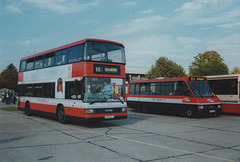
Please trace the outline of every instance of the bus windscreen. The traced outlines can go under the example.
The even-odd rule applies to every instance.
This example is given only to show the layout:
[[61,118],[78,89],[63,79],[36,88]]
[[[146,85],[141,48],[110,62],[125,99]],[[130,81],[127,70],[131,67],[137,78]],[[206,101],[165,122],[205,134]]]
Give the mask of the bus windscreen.
[[196,98],[197,97],[212,97],[212,91],[208,83],[209,82],[188,82],[189,85],[193,92]]

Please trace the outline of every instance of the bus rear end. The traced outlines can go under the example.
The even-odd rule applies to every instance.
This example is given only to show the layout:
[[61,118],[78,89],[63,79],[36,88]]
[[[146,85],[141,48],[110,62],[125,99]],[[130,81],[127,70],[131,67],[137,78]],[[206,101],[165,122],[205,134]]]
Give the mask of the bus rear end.
[[229,113],[240,114],[240,74],[234,74],[230,75],[221,75],[211,76],[207,76],[208,80],[209,83],[213,91],[221,101],[222,107],[222,112],[225,113]]

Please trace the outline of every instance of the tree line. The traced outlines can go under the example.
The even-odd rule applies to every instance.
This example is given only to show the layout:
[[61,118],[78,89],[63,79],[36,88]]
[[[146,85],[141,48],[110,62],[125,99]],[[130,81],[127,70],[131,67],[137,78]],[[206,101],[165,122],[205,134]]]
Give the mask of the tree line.
[[[155,65],[153,65],[146,75],[147,78],[169,77],[180,77],[189,75],[190,76],[199,76],[220,75],[229,74],[229,70],[227,65],[224,63],[224,59],[220,56],[220,54],[215,51],[206,51],[208,52],[198,54],[198,55],[194,57],[195,60],[193,61],[189,67],[189,74],[187,74],[182,66],[170,60],[166,57],[161,57],[157,60],[156,61]],[[17,85],[18,73],[16,68],[12,63],[8,65],[6,69],[1,72],[0,77],[0,89],[3,88],[13,89],[13,90],[17,91]],[[240,74],[240,69],[236,66],[231,72],[231,74]]]
[[[195,55],[194,60],[189,67],[189,74],[187,74],[182,66],[170,60],[166,57],[161,57],[157,60],[156,61],[155,65],[153,65],[146,75],[147,78],[169,77],[180,77],[189,75],[190,76],[203,76],[218,75],[222,75],[229,74],[229,70],[227,65],[224,62],[224,60],[218,52],[214,51],[207,51],[204,53],[199,53],[196,57]],[[240,74],[240,69],[236,66],[231,72],[231,74]]]
[[13,89],[15,92],[17,89],[17,87],[18,73],[16,68],[12,63],[8,65],[7,68],[0,73],[0,89],[3,88]]

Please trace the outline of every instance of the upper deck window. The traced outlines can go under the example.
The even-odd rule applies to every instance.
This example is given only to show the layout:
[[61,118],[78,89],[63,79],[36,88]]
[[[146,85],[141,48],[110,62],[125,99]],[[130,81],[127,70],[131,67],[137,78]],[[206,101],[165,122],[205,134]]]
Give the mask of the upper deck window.
[[25,71],[26,65],[26,60],[22,61],[21,60],[20,67],[20,72],[21,72]]
[[27,60],[26,66],[26,70],[32,70],[34,66],[34,58]]
[[85,53],[84,59],[87,60],[103,62],[116,63],[125,63],[125,57],[124,48],[123,46],[109,43],[101,42],[87,42],[86,55]]
[[55,57],[54,53],[50,53],[46,55],[45,54],[44,63],[44,67],[49,67],[54,65],[54,57]]
[[38,69],[43,67],[43,56],[40,56],[36,58],[35,61],[34,69]]
[[80,45],[72,47],[69,49],[69,63],[77,62],[82,60],[83,52],[83,45]]
[[64,49],[64,50],[57,51],[56,56],[55,65],[67,64],[65,63],[67,63],[67,59],[68,49]]

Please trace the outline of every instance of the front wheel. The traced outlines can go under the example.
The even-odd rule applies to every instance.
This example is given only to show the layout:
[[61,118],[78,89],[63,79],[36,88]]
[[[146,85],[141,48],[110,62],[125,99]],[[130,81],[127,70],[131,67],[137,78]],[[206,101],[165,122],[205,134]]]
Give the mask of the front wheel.
[[186,112],[186,117],[190,118],[194,116],[194,113],[192,109],[187,109]]
[[67,121],[64,109],[62,105],[60,106],[59,107],[57,111],[57,118],[60,123],[63,124],[67,123]]

